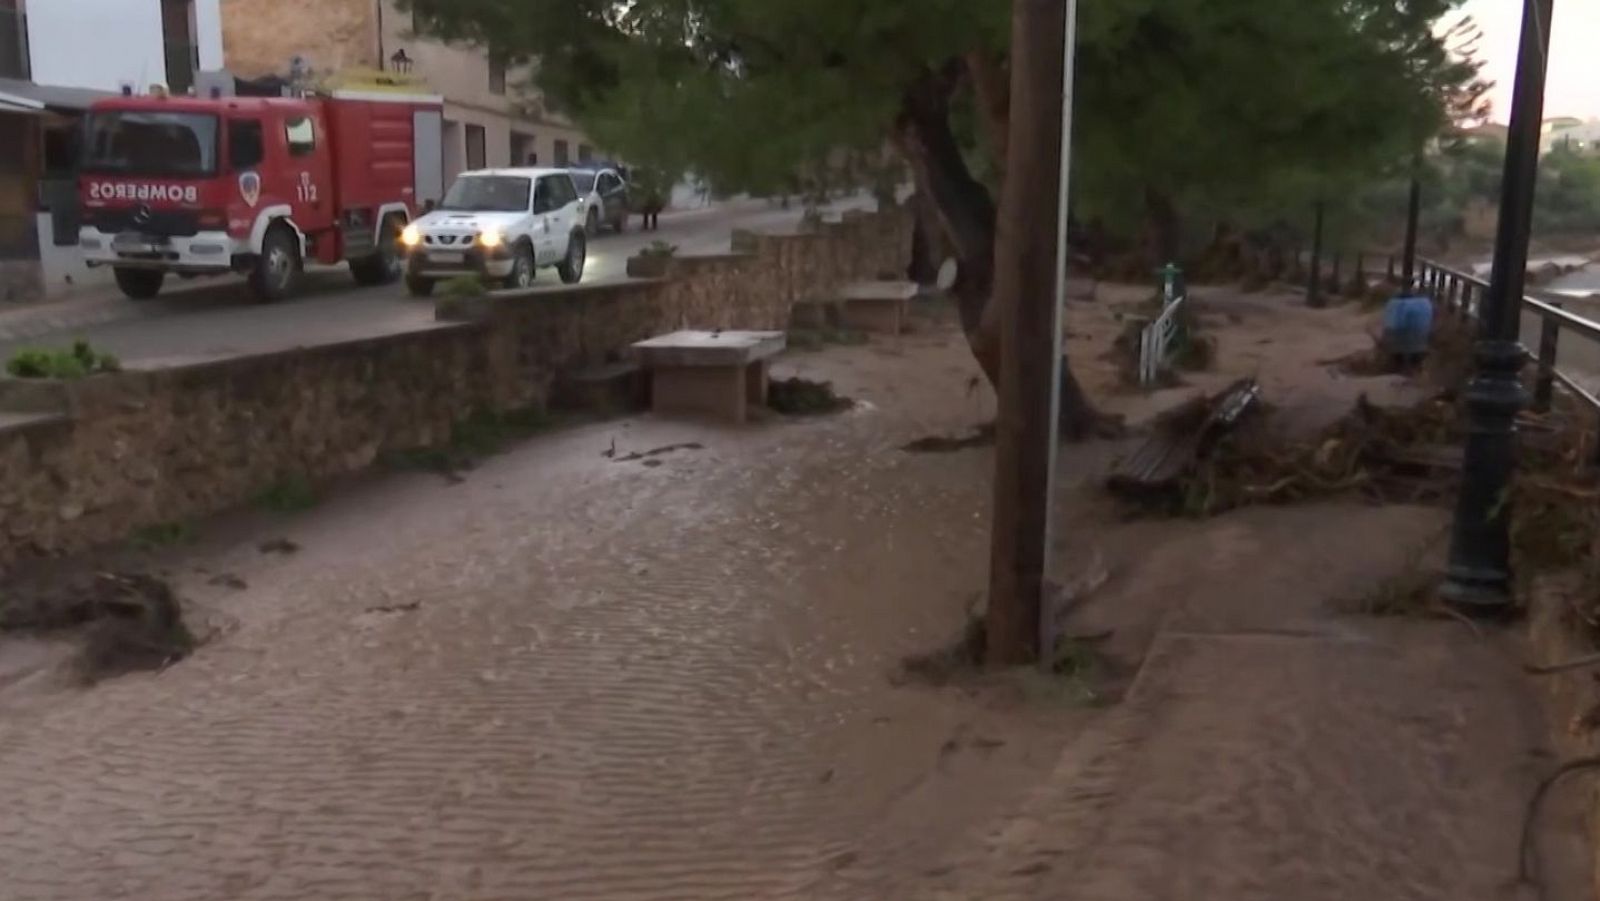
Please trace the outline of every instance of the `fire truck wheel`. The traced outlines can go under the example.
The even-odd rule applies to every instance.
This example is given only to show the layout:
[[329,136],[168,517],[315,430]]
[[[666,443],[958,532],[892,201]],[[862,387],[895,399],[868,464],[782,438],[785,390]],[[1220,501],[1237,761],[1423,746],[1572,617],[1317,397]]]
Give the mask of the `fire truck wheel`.
[[261,254],[250,277],[251,288],[261,302],[274,302],[287,298],[295,292],[303,269],[297,240],[292,230],[282,225],[274,225],[268,229],[264,237]]
[[566,256],[558,265],[558,271],[561,281],[565,284],[576,284],[581,280],[586,264],[586,239],[583,232],[581,230],[572,232]]
[[405,278],[405,285],[409,294],[414,297],[428,297],[433,294],[435,286],[435,280],[430,278],[407,274]]
[[114,273],[115,280],[119,288],[126,297],[133,300],[148,300],[157,296],[163,285],[165,273],[158,270],[115,268]]
[[350,261],[350,269],[357,283],[364,286],[375,286],[389,284],[398,280],[403,272],[403,263],[397,247],[401,227],[393,217],[386,219],[379,240],[377,253],[368,257]]

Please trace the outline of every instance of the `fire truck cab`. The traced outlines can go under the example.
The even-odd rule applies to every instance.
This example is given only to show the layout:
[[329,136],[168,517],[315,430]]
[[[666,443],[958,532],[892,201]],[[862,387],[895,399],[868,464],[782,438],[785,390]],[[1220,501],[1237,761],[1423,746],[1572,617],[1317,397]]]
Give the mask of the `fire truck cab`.
[[420,209],[419,186],[438,184],[441,97],[392,92],[344,90],[319,97],[284,98],[125,96],[97,102],[86,117],[80,180],[83,219],[79,247],[88,266],[112,268],[122,293],[135,300],[157,296],[167,276],[245,275],[258,300],[277,301],[294,293],[307,263],[348,264],[359,284],[392,282],[401,275],[400,233]]

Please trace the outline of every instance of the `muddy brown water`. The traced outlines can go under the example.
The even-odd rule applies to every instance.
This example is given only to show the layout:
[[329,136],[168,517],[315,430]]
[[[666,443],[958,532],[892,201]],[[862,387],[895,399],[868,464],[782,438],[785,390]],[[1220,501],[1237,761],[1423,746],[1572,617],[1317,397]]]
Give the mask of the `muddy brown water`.
[[[727,428],[642,417],[549,434],[472,470],[460,484],[423,474],[375,478],[304,514],[207,527],[198,545],[161,554],[207,643],[181,665],[79,691],[51,679],[58,643],[0,644],[0,899],[249,899],[685,899],[1189,899],[1309,897],[1432,898],[1428,886],[1485,885],[1531,766],[1501,766],[1527,736],[1473,718],[1486,709],[1508,723],[1534,719],[1488,665],[1465,681],[1445,665],[1459,650],[1435,632],[1418,649],[1401,633],[1364,644],[1295,644],[1328,627],[1303,585],[1360,591],[1362,552],[1434,526],[1433,514],[1257,510],[1201,530],[1189,523],[1124,522],[1082,485],[1127,445],[1100,444],[1064,453],[1057,579],[1103,550],[1113,573],[1088,623],[1116,630],[1105,652],[1155,693],[1096,710],[1053,681],[968,679],[938,690],[897,678],[899,661],[952,640],[985,587],[991,450],[917,455],[901,449],[927,436],[965,436],[993,415],[992,399],[950,321],[920,317],[914,335],[786,356],[776,374],[830,382],[858,404],[838,415]],[[1119,329],[1112,290],[1073,307],[1070,346],[1087,390],[1136,424],[1200,391],[1256,374],[1283,419],[1307,430],[1344,413],[1359,393],[1406,398],[1402,380],[1351,380],[1307,364],[1369,347],[1358,312],[1304,313],[1283,297],[1233,298],[1215,372],[1185,374],[1187,387],[1152,395],[1126,391],[1094,355]],[[1413,713],[1396,683],[1463,692],[1429,717],[1422,767],[1366,781],[1359,760],[1396,758],[1419,745],[1372,727]],[[1394,803],[1416,776],[1428,788],[1423,811]],[[1308,540],[1267,567],[1249,561],[1299,534]],[[1325,665],[1364,654],[1326,696]],[[260,553],[274,539],[295,542],[295,555]],[[1435,857],[1428,836],[1460,833]],[[1303,811],[1297,789],[1321,791]],[[1468,817],[1488,799],[1495,818]]]
[[[0,696],[0,866],[8,876],[0,897],[38,899],[805,898],[852,871],[911,872],[937,856],[965,823],[1014,801],[1039,776],[1086,710],[1029,704],[1005,693],[898,685],[890,677],[900,659],[953,637],[982,586],[988,484],[983,453],[920,459],[897,448],[928,433],[957,432],[990,416],[987,398],[965,392],[974,371],[955,335],[941,330],[881,345],[790,357],[783,374],[828,379],[862,404],[836,416],[732,429],[640,419],[554,434],[490,462],[456,486],[424,475],[384,479],[293,519],[270,521],[227,545],[172,553],[164,561],[205,616],[221,612],[235,624],[183,665],[78,692],[39,683]],[[255,545],[286,536],[302,548],[294,557],[262,556]],[[626,456],[674,444],[686,447],[649,468]],[[193,571],[196,565],[244,580],[242,592]]]

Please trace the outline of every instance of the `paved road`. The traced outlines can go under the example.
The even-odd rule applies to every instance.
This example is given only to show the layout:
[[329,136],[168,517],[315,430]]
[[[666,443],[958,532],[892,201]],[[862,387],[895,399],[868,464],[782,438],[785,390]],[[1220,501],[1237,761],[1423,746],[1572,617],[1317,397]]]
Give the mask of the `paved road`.
[[[19,347],[66,343],[82,337],[133,365],[156,365],[206,359],[395,333],[432,326],[433,304],[409,299],[400,287],[356,288],[342,267],[310,273],[306,292],[292,301],[270,306],[255,305],[240,280],[210,282],[146,303],[135,303],[109,292],[57,304],[0,313],[0,356],[6,356]],[[727,252],[732,230],[783,231],[797,228],[801,211],[776,209],[761,201],[742,201],[664,216],[659,231],[644,234],[636,229],[620,235],[602,235],[591,245],[584,285],[624,281],[627,258],[658,239],[676,245],[685,257]],[[850,200],[833,206],[831,212],[866,206],[867,200]],[[560,286],[550,270],[539,275],[548,289]]]

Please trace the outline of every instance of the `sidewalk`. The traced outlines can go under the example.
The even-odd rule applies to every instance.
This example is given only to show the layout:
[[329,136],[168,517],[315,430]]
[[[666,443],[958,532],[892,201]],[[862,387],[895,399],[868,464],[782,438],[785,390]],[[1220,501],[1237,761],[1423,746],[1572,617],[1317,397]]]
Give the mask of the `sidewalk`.
[[[1085,730],[1023,810],[990,825],[949,872],[914,897],[944,899],[1115,901],[1440,901],[1533,898],[1512,886],[1523,813],[1539,779],[1554,768],[1545,714],[1517,664],[1518,642],[1506,636],[1477,637],[1465,624],[1382,620],[1334,612],[1401,571],[1445,524],[1441,510],[1321,505],[1245,512],[1196,528],[1157,548],[1094,605],[1110,609],[1165,596],[1167,608],[1134,684],[1122,703]],[[1586,899],[1584,840],[1575,823],[1555,818],[1557,835],[1543,840],[1548,899]]]

